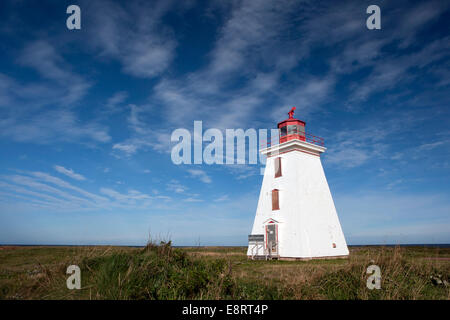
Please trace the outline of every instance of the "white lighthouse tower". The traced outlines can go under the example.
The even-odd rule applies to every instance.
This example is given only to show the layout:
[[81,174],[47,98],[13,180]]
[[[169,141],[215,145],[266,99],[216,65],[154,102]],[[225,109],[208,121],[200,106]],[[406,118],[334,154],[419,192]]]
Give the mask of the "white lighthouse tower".
[[305,132],[305,122],[293,118],[295,107],[288,113],[290,118],[278,123],[279,135],[278,143],[266,145],[260,152],[267,157],[265,171],[252,231],[249,237],[249,244],[247,254],[248,258],[293,259],[335,258],[347,257],[349,253],[347,246],[321,162],[320,156],[326,149],[323,145],[323,139],[309,134]]

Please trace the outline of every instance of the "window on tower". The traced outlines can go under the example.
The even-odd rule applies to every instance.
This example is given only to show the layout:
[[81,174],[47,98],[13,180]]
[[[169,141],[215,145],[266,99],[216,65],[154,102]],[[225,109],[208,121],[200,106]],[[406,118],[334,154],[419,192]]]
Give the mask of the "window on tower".
[[288,135],[294,134],[298,134],[299,129],[298,127],[300,126],[296,125],[289,125],[288,128],[288,132],[287,130]]
[[287,128],[287,134],[290,135],[294,134],[297,135],[304,135],[305,130],[303,125],[289,125]]
[[278,189],[274,189],[273,191],[272,189],[272,210],[279,210],[279,191]]
[[298,127],[298,134],[303,137],[305,136],[305,127],[300,125]]
[[281,159],[282,158],[278,157],[274,159],[275,163],[275,178],[280,177],[282,176],[281,167]]
[[287,132],[287,128],[288,127],[284,126],[280,128],[280,132],[281,136],[286,136]]

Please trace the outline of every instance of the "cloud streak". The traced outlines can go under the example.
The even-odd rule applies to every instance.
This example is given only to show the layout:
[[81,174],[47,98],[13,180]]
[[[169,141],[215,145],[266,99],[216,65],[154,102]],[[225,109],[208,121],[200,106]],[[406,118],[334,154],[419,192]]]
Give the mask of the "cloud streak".
[[81,181],[84,180],[86,180],[86,178],[80,174],[76,173],[71,169],[66,169],[65,167],[57,165],[55,165],[54,168],[57,172],[61,173],[73,179]]

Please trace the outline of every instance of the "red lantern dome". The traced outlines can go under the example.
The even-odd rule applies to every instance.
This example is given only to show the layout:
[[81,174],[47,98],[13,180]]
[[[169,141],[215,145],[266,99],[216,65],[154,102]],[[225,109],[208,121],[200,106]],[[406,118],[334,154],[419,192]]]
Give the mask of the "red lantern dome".
[[279,135],[279,144],[291,140],[296,139],[306,141],[305,136],[305,123],[304,121],[293,118],[294,110],[295,112],[296,107],[293,107],[288,114],[289,118],[285,120],[278,123]]

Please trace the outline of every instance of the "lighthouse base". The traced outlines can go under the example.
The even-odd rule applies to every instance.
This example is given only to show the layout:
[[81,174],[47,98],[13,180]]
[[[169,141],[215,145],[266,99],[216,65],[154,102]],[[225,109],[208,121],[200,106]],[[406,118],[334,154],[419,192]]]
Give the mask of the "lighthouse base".
[[329,260],[340,259],[346,259],[350,256],[348,255],[333,256],[313,257],[280,257],[278,256],[274,257],[266,256],[262,255],[254,256],[253,257],[248,255],[249,256],[247,256],[249,260],[274,260],[295,261],[299,261],[320,260],[326,260],[331,259]]
[[350,256],[346,255],[341,255],[343,256],[332,256],[314,257],[304,257],[306,258],[298,257],[279,257],[279,260],[294,261],[294,260],[303,261],[315,260],[342,259],[346,259]]

